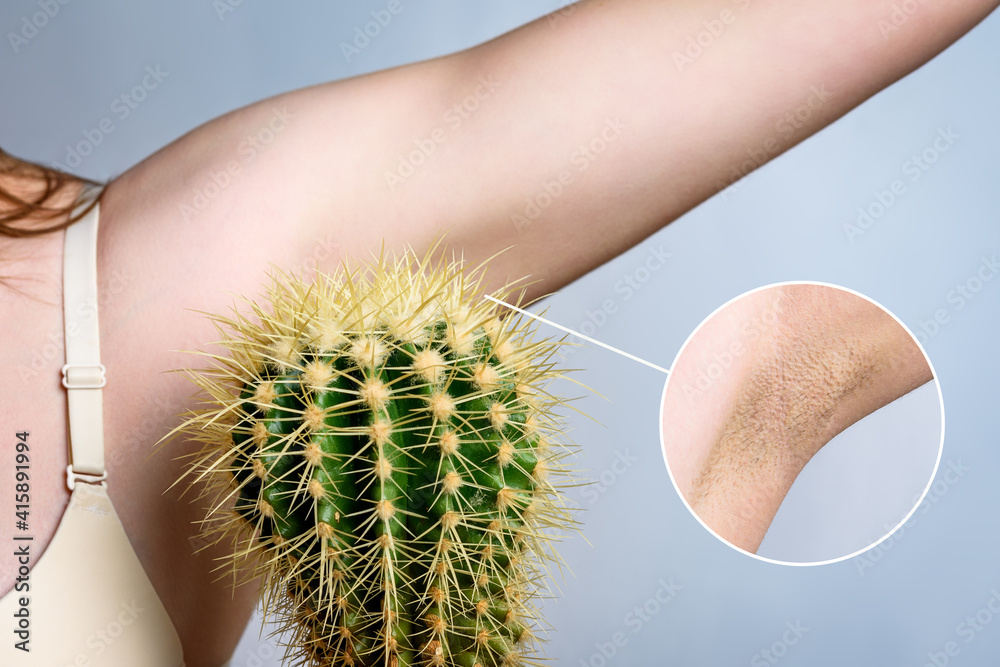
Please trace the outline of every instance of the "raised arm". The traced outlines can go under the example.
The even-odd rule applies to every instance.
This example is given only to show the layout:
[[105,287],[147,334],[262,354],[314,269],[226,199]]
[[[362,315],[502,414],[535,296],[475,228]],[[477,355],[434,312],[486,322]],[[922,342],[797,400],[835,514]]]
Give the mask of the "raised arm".
[[514,244],[518,248],[495,263],[495,279],[527,275],[545,279],[531,291],[536,296],[556,289],[635,244],[676,217],[810,135],[925,62],[961,36],[997,6],[997,0],[850,0],[843,2],[763,0],[585,0],[475,48],[446,57],[280,95],[221,118],[192,133],[138,169],[201,165],[180,180],[179,200],[191,201],[191,191],[234,160],[242,164],[253,149],[245,140],[271,123],[281,124],[280,134],[249,161],[212,209],[252,217],[279,212],[283,222],[311,238],[334,230],[343,251],[365,252],[387,239],[390,245],[411,244],[423,250],[441,230],[448,230],[448,242],[478,260]]

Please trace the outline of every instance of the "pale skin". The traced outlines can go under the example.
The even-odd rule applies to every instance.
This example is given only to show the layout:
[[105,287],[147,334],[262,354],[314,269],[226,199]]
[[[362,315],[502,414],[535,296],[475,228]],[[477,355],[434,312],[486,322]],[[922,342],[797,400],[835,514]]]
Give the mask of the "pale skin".
[[850,292],[831,287],[801,284],[773,287],[748,295],[715,314],[693,335],[674,365],[663,401],[663,437],[665,452],[673,480],[693,511],[720,537],[743,550],[755,553],[788,490],[809,460],[836,435],[866,416],[932,379],[931,369],[915,341],[900,324],[878,306]]
[[[163,491],[180,475],[182,464],[162,454],[147,462],[152,444],[178,422],[175,415],[192,405],[190,383],[166,371],[198,362],[175,351],[205,347],[215,332],[196,310],[225,313],[235,294],[256,295],[270,264],[295,268],[312,257],[320,269],[334,270],[343,255],[361,256],[382,246],[425,251],[443,229],[449,244],[475,263],[514,245],[490,265],[491,286],[531,275],[528,299],[550,293],[627,249],[730,183],[747,153],[775,137],[775,124],[809,98],[811,86],[826,86],[830,98],[769,155],[775,157],[933,57],[984,18],[999,1],[927,2],[888,40],[876,25],[891,14],[891,0],[849,0],[845,2],[586,0],[551,22],[543,19],[480,46],[455,55],[289,93],[251,105],[197,128],[114,179],[103,197],[99,246],[102,351],[109,378],[104,397],[110,492],[132,543],[181,635],[190,667],[216,667],[229,657],[257,601],[253,586],[233,590],[211,571],[224,546],[193,556],[188,544],[203,510]],[[0,240],[3,271],[23,293],[0,289],[0,368],[19,369],[62,327],[61,292],[62,233],[36,239]],[[37,543],[50,541],[69,495],[64,486],[66,428],[57,354],[37,375],[1,391],[1,422],[28,431],[47,456],[36,459],[33,520]],[[481,87],[483,76],[500,84],[415,173],[390,190],[384,174],[444,123],[441,115]],[[291,114],[282,130],[203,211],[186,219],[180,208],[239,156],[239,144],[274,120],[275,109]],[[724,9],[738,10],[739,20],[692,65],[679,70],[671,54]],[[511,218],[565,169],[574,169],[572,183],[527,226],[517,230]],[[602,134],[607,148],[580,172],[572,159]],[[11,554],[0,552],[0,595],[13,587]],[[13,506],[10,485],[2,485],[0,507]],[[174,442],[173,453],[191,451],[194,443]]]

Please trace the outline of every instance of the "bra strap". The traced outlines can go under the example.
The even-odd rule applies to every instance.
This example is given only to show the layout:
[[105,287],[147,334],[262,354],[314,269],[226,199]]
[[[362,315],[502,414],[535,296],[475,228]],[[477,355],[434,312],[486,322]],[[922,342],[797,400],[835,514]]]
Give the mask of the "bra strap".
[[[62,384],[67,390],[70,443],[70,464],[67,469],[67,485],[72,491],[78,481],[106,486],[104,451],[102,388],[105,384],[105,367],[101,364],[98,313],[97,262],[97,238],[99,211],[99,201],[84,218],[66,228],[65,235],[63,287],[66,364],[62,367]],[[84,209],[96,194],[87,187],[82,194],[83,202],[73,212],[74,216]]]

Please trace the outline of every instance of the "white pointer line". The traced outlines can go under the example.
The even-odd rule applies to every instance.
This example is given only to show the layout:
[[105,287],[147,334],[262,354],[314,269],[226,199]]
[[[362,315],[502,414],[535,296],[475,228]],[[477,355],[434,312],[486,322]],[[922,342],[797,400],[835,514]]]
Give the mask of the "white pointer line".
[[487,295],[483,295],[486,299],[544,323],[572,335],[631,359],[661,372],[669,375],[670,371],[657,365],[599,341],[533,314]]

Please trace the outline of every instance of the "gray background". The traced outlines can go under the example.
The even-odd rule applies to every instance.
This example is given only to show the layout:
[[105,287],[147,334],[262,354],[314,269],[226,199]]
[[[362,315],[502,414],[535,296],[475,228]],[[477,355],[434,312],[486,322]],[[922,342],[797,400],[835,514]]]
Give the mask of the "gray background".
[[936,382],[929,382],[861,420],[831,440],[805,467],[792,485],[756,554],[761,557],[783,562],[817,564],[850,556],[875,544],[906,519],[930,484],[942,447],[941,397]]
[[[568,540],[562,552],[573,573],[557,578],[558,596],[545,605],[553,628],[546,653],[560,665],[770,665],[759,652],[773,648],[781,665],[923,665],[950,640],[961,648],[949,665],[992,666],[1000,661],[1000,623],[959,626],[982,610],[1000,587],[998,445],[997,341],[1000,281],[989,282],[962,310],[948,300],[949,291],[976,274],[983,257],[1000,252],[1000,129],[1000,17],[994,16],[944,55],[821,133],[674,223],[646,243],[578,281],[548,302],[550,318],[578,329],[606,298],[616,299],[619,311],[597,330],[599,339],[666,366],[694,327],[718,305],[749,289],[777,281],[808,279],[844,285],[880,301],[916,331],[941,308],[951,319],[925,341],[944,393],[948,433],[940,473],[927,499],[901,532],[864,555],[833,565],[795,569],[754,560],[720,544],[686,510],[667,479],[657,441],[662,374],[599,349],[582,349],[570,358],[579,378],[608,398],[586,397],[579,404],[604,426],[573,419],[580,466],[596,479],[626,450],[636,461],[592,502],[575,493],[583,507],[586,536]],[[111,100],[140,81],[145,67],[159,65],[170,75],[78,168],[85,175],[109,178],[207,119],[270,94],[453,51],[506,31],[558,6],[556,1],[403,2],[405,9],[361,55],[346,63],[338,45],[385,3],[268,3],[244,1],[220,17],[210,1],[161,3],[135,0],[99,3],[70,2],[15,55],[6,38],[0,46],[0,145],[16,154],[48,162],[65,160],[66,146],[108,114]],[[865,235],[848,242],[843,227],[903,170],[903,162],[932,143],[938,129],[951,126],[961,138]],[[614,284],[643,264],[652,244],[663,245],[673,256],[630,300],[615,292]],[[277,664],[272,640],[259,641],[252,626],[234,658],[234,667]],[[5,36],[39,8],[35,1],[7,0],[0,7],[0,25]],[[609,661],[599,652],[618,632],[621,645]]]
[[[756,553],[758,557],[781,563],[814,565],[823,564],[852,556],[885,538],[914,511],[930,485],[943,448],[943,403],[938,381],[932,380],[871,414],[840,433],[812,458],[796,479],[781,505]],[[700,327],[748,294],[744,294],[721,306],[702,322]],[[684,356],[692,339],[698,337],[699,328],[686,340],[673,363]],[[667,382],[663,392],[675,392],[679,389]],[[773,285],[762,289],[776,289]]]

